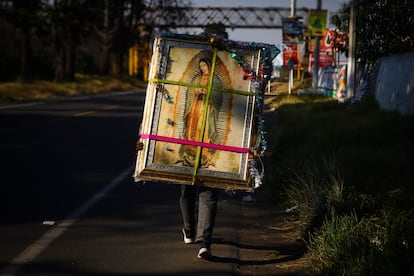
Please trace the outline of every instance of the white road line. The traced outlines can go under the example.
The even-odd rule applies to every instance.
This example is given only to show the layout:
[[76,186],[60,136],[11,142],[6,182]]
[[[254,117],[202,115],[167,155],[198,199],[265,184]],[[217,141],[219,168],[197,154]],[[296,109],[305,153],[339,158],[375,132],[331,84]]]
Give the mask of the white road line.
[[23,267],[25,265],[29,263],[45,250],[48,246],[60,236],[85,213],[96,204],[112,190],[122,182],[126,177],[130,176],[133,169],[133,164],[116,177],[100,191],[94,195],[78,209],[67,217],[66,219],[57,224],[50,230],[45,233],[37,240],[29,246],[19,255],[12,260],[0,273],[1,276],[11,276],[17,274]]

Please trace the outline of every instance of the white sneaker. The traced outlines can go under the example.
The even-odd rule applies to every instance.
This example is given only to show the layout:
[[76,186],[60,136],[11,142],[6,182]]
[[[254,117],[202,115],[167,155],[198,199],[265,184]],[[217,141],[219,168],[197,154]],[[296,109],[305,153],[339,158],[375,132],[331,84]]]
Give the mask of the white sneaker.
[[199,250],[197,257],[199,259],[204,259],[208,260],[211,259],[211,253],[209,249],[205,247],[201,247]]
[[184,243],[186,244],[190,244],[194,243],[194,239],[190,237],[188,237],[186,232],[185,229],[182,229]]

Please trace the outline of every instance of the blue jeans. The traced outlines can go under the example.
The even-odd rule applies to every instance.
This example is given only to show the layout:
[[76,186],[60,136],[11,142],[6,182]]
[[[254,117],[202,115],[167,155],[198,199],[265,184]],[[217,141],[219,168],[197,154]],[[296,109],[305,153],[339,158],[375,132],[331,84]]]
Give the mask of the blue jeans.
[[[218,190],[207,187],[186,185],[182,185],[181,189],[180,204],[184,227],[185,231],[195,238],[196,243],[202,244],[203,246],[210,247],[211,243],[217,210],[218,194]],[[198,200],[198,209],[197,206],[197,198]]]

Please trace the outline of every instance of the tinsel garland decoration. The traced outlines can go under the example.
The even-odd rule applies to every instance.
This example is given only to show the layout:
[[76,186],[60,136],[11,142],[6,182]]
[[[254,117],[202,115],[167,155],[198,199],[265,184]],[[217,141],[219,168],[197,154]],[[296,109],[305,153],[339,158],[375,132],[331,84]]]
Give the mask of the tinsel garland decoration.
[[[273,69],[272,60],[281,52],[275,45],[253,42],[244,42],[225,39],[219,36],[203,34],[196,35],[180,34],[168,32],[161,35],[164,37],[175,39],[196,41],[205,43],[209,43],[212,47],[216,48],[220,51],[228,52],[235,61],[242,69],[244,74],[243,79],[252,81],[253,92],[256,94],[255,100],[256,114],[256,124],[258,132],[260,144],[257,145],[256,154],[263,155],[267,148],[267,143],[265,138],[266,134],[263,117],[264,97],[264,93],[266,85],[271,76],[272,70]],[[243,59],[242,55],[245,50],[260,50],[261,54],[259,64],[259,69],[257,74],[252,70],[247,62]]]

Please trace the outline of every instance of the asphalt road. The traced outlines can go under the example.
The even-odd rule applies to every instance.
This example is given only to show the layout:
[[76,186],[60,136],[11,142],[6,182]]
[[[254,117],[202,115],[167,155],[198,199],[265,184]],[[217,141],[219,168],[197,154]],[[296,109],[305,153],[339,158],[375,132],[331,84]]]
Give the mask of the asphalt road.
[[223,193],[220,198],[214,241],[212,248],[214,259],[210,262],[196,259],[197,245],[186,245],[182,242],[181,223],[178,201],[179,185],[160,183],[148,183],[144,185],[133,182],[132,173],[135,157],[134,146],[143,108],[145,91],[116,93],[110,95],[60,100],[22,105],[0,109],[0,275],[239,275],[239,260],[236,237],[241,214],[234,211],[238,206]]

